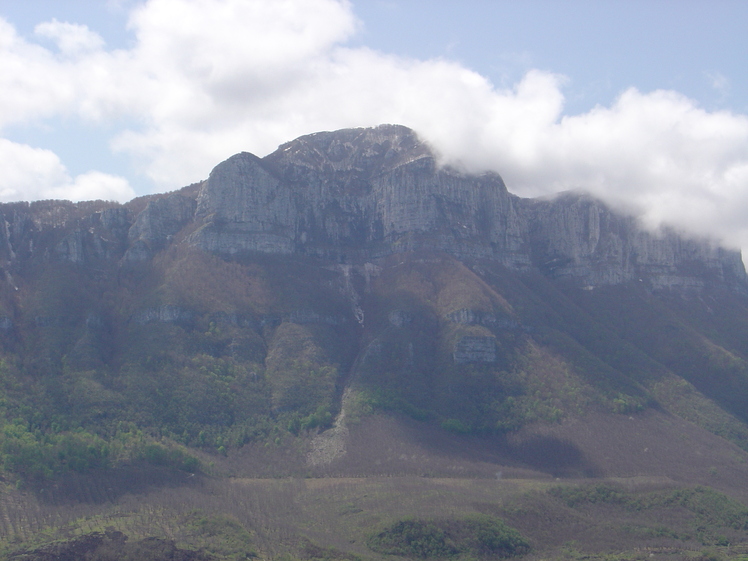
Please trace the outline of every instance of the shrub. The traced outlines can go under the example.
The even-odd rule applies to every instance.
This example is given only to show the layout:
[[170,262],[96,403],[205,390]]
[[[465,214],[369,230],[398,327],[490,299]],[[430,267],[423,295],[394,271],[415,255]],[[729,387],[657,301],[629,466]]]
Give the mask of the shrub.
[[440,558],[458,556],[469,558],[481,557],[490,558],[500,558],[526,554],[530,549],[529,544],[518,531],[508,526],[500,519],[484,515],[474,515],[457,519],[444,519],[428,521],[411,519],[401,520],[370,537],[367,545],[375,552],[387,555],[424,558]]
[[188,472],[193,472],[200,471],[201,467],[199,460],[193,456],[178,448],[170,448],[158,443],[149,443],[144,446],[142,450],[142,458],[148,463],[156,466],[173,467]]
[[457,433],[462,434],[468,434],[471,430],[470,426],[457,419],[448,419],[441,423],[441,427],[446,430]]
[[21,423],[5,424],[0,433],[0,458],[3,468],[15,474],[22,482],[41,481],[72,470],[81,473],[92,469],[109,467],[110,452],[108,444],[101,438],[81,429],[70,432],[54,434],[43,434],[39,431],[31,431]]
[[372,537],[368,543],[369,547],[376,552],[391,555],[426,558],[451,556],[459,551],[448,539],[445,531],[430,522],[415,520],[402,520]]

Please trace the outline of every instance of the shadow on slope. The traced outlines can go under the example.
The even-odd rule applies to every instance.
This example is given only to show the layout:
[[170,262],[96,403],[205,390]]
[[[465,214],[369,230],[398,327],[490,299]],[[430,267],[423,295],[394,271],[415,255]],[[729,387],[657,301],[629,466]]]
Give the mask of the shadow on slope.
[[416,475],[431,477],[519,478],[539,479],[554,477],[594,477],[599,471],[579,447],[567,439],[553,435],[530,435],[516,440],[503,435],[485,436],[457,435],[430,424],[399,415],[372,415],[350,429],[345,455],[327,465],[318,467],[319,475],[344,476],[393,476]]

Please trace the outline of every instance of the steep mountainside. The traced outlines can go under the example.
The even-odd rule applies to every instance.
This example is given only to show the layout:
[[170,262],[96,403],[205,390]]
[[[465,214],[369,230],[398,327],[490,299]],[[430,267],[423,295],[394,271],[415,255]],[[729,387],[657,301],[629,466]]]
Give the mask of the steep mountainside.
[[[589,196],[572,193],[538,201],[511,195],[497,174],[474,176],[439,165],[432,151],[408,128],[387,126],[312,134],[287,143],[263,159],[243,152],[217,165],[208,179],[172,193],[142,197],[126,203],[46,201],[0,205],[0,551],[16,551],[9,559],[47,559],[70,555],[213,559],[280,558],[289,552],[302,559],[386,559],[388,555],[479,559],[537,551],[539,558],[572,556],[569,539],[606,551],[648,544],[668,549],[747,542],[748,508],[699,484],[744,500],[748,469],[748,279],[739,253],[665,229],[654,233]],[[590,477],[626,484],[571,490],[552,481]],[[315,523],[309,521],[291,505],[306,505]],[[517,525],[529,541],[496,517]],[[412,518],[438,511],[437,520]],[[263,482],[281,476],[307,479]]]
[[[423,462],[405,450],[424,445],[431,455],[430,474],[495,474],[497,466],[534,476],[651,474],[699,481],[710,467],[696,457],[707,450],[731,466],[709,480],[726,489],[747,472],[748,428],[748,284],[740,253],[666,230],[654,233],[584,194],[567,194],[548,200],[523,199],[510,194],[498,174],[472,176],[439,165],[433,153],[409,128],[389,126],[312,134],[287,143],[263,159],[243,152],[219,164],[206,180],[173,193],[143,197],[127,203],[46,201],[0,205],[0,346],[0,414],[5,425],[0,444],[6,477],[33,484],[74,472],[146,462],[197,469],[200,454],[217,454],[244,475],[423,473]],[[642,434],[662,434],[652,447],[680,438],[701,443],[659,456],[638,445]],[[270,444],[290,451],[281,466],[267,449]]]

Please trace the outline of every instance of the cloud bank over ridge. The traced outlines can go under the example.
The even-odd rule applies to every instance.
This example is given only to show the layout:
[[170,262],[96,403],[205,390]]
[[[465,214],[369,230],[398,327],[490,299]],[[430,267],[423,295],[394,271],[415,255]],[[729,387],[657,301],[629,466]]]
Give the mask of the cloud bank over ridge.
[[503,176],[511,192],[524,196],[548,195],[568,189],[586,190],[610,203],[638,213],[649,226],[667,223],[696,234],[712,236],[734,246],[748,247],[748,116],[724,111],[711,113],[677,92],[625,90],[612,105],[577,115],[564,115],[564,76],[533,69],[511,88],[498,88],[483,76],[454,61],[408,59],[347,44],[361,28],[351,4],[343,0],[150,0],[133,7],[128,22],[136,40],[126,49],[108,49],[98,33],[76,23],[53,21],[39,23],[32,38],[20,37],[11,25],[0,19],[0,137],[0,164],[7,172],[0,177],[0,200],[51,198],[106,198],[126,200],[135,194],[125,178],[94,170],[72,178],[59,157],[50,151],[11,141],[6,131],[62,118],[111,131],[111,150],[128,155],[158,190],[173,189],[205,178],[214,164],[243,149],[262,156],[289,139],[320,130],[398,123],[414,128],[446,161],[471,171],[495,170]]

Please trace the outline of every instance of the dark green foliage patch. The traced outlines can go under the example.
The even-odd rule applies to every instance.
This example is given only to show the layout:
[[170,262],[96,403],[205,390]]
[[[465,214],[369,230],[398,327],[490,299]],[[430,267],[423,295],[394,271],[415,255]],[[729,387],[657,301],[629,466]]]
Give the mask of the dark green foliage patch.
[[373,551],[381,554],[423,559],[456,557],[475,558],[501,558],[521,555],[530,551],[530,546],[521,534],[497,518],[485,515],[474,515],[463,518],[427,520],[411,519],[400,520],[369,538],[368,545]]

